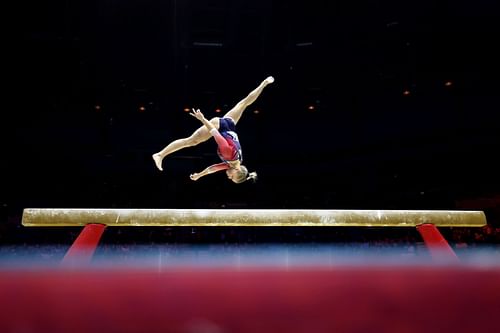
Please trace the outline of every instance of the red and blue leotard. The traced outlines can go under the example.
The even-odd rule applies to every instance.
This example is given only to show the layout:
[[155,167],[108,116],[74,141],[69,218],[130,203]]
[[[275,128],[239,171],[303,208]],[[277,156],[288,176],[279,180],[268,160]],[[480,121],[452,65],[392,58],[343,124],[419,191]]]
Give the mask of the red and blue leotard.
[[213,129],[211,133],[215,140],[218,146],[217,153],[220,158],[223,162],[218,164],[212,165],[211,168],[213,172],[228,169],[230,168],[229,162],[239,160],[241,163],[242,159],[242,153],[241,146],[239,142],[238,136],[235,131],[235,124],[231,118],[219,118],[219,130]]

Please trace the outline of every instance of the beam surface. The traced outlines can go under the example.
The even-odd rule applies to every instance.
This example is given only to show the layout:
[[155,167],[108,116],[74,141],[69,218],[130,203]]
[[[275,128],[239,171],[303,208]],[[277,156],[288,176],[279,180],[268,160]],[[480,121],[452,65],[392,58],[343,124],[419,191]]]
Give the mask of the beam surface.
[[439,227],[480,227],[486,225],[486,217],[482,211],[407,210],[302,210],[268,209],[40,209],[28,208],[23,211],[22,224],[28,227],[43,227],[84,226],[90,223],[97,223],[109,226],[234,226],[320,226],[396,227],[414,227],[422,224],[429,223]]

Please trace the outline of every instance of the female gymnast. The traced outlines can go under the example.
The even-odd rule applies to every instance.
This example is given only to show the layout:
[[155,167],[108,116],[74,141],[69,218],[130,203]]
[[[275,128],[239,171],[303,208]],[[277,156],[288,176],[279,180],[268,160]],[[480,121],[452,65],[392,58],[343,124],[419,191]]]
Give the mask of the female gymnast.
[[199,120],[203,125],[199,128],[189,137],[175,140],[169,144],[161,151],[152,155],[154,161],[158,169],[162,172],[162,159],[178,150],[188,147],[194,146],[206,141],[213,136],[218,146],[217,153],[220,158],[223,162],[209,166],[201,172],[191,174],[190,178],[195,181],[204,176],[218,171],[225,170],[228,178],[235,183],[241,183],[250,179],[255,180],[258,175],[254,172],[249,173],[246,167],[241,164],[242,160],[242,153],[240,144],[235,130],[235,126],[241,117],[244,110],[256,100],[266,86],[274,82],[274,78],[271,75],[261,82],[259,86],[251,92],[242,100],[221,118],[217,117],[207,120],[200,110],[193,109],[193,112],[189,114]]

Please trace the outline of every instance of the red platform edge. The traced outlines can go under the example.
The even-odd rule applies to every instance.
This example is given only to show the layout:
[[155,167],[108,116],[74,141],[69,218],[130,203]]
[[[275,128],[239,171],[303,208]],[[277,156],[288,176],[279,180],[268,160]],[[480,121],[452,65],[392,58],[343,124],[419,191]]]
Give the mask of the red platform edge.
[[189,333],[264,332],[485,332],[498,328],[498,314],[500,310],[500,268],[475,268],[459,266],[447,267],[430,266],[426,267],[355,267],[292,269],[249,268],[241,269],[175,269],[160,271],[153,269],[103,269],[7,270],[0,271],[0,332],[106,332],[184,332]]

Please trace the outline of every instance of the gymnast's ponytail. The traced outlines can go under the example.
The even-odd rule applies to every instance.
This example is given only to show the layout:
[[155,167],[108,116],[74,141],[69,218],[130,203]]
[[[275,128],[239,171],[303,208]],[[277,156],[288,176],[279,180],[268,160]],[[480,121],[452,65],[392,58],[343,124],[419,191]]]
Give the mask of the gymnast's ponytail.
[[238,179],[234,181],[239,184],[240,183],[242,183],[248,180],[253,180],[251,181],[255,182],[257,178],[257,174],[258,173],[254,172],[249,173],[247,168],[245,166],[241,165],[240,168],[240,173]]
[[247,173],[249,174],[247,175],[246,180],[250,180],[254,183],[256,182],[257,178],[257,174],[254,170],[254,172]]

